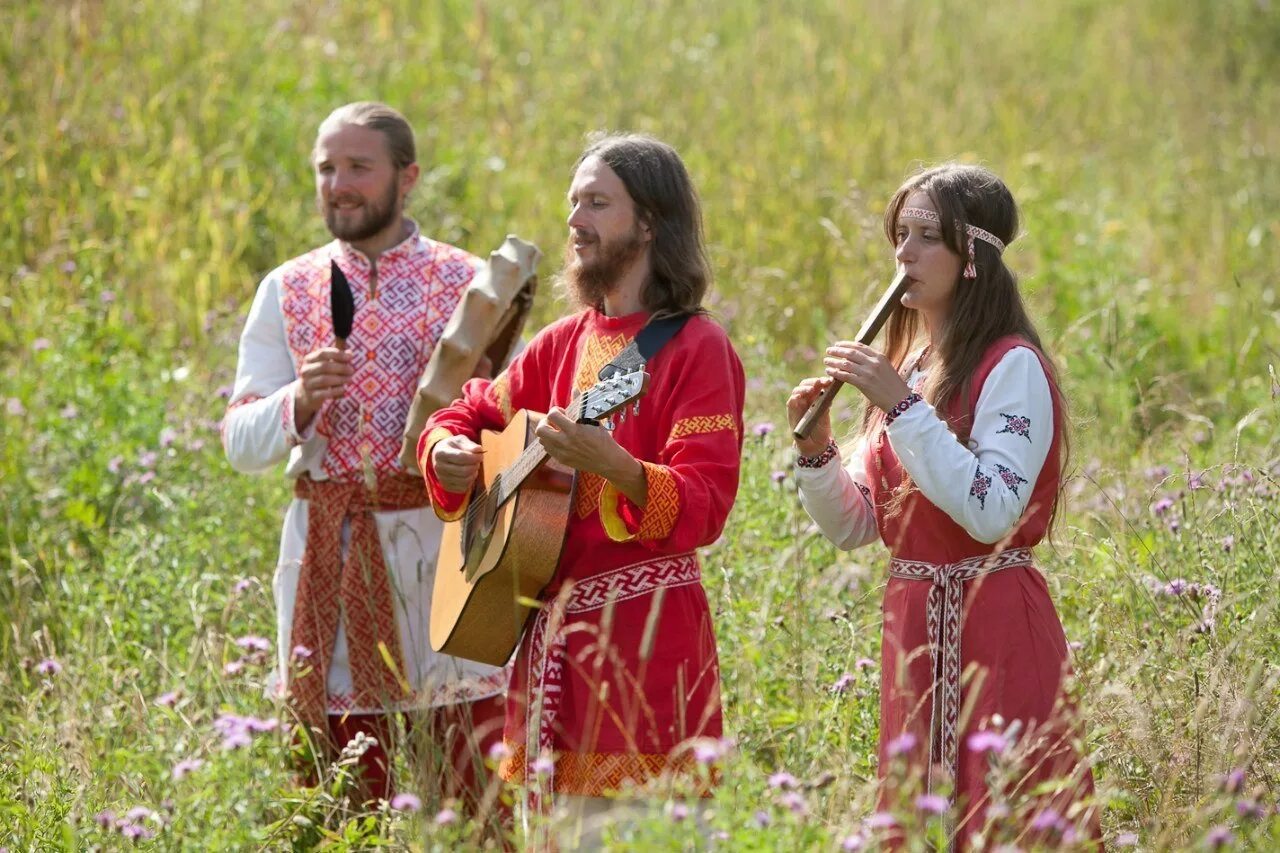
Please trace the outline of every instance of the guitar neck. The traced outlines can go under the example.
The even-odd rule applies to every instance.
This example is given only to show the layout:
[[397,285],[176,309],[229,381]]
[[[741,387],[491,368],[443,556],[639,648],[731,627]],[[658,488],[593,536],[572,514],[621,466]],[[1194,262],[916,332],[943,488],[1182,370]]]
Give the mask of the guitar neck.
[[[530,475],[546,460],[548,455],[541,443],[535,441],[527,446],[517,459],[511,465],[496,476],[488,491],[489,495],[499,508],[516,493]],[[567,413],[575,422],[580,419],[583,409],[584,396],[579,398],[567,409]]]

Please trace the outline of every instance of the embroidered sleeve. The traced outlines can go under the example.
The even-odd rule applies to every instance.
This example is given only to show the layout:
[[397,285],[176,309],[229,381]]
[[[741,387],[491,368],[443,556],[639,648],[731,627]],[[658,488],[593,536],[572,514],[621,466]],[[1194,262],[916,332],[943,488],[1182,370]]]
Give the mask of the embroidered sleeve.
[[672,403],[664,418],[666,439],[654,459],[641,459],[647,482],[646,505],[641,508],[606,482],[600,493],[599,514],[607,536],[616,541],[637,540],[648,547],[673,552],[709,545],[719,536],[737,494],[740,463],[745,377],[741,363],[724,333],[703,328],[694,330],[693,340],[684,342],[677,336],[667,357],[665,395]]
[[293,362],[286,340],[280,301],[278,277],[273,274],[263,281],[257,292],[240,340],[236,380],[221,430],[225,453],[232,467],[241,472],[257,472],[267,470],[285,459],[292,447],[310,440],[314,435],[317,416],[303,433],[294,428],[293,411],[297,379]]
[[924,495],[978,540],[993,544],[1012,532],[1027,507],[1033,489],[1052,444],[1054,425],[1053,404],[1048,380],[1036,355],[1029,348],[1019,347],[1009,351],[989,374],[976,406],[969,447],[960,444],[931,406],[915,404],[887,427],[890,440],[901,461]]
[[847,550],[859,547],[875,540],[878,534],[875,509],[871,499],[870,480],[868,471],[869,453],[865,442],[860,442],[854,450],[847,466],[830,464],[817,468],[795,466],[794,470],[802,505],[824,535],[840,548]]

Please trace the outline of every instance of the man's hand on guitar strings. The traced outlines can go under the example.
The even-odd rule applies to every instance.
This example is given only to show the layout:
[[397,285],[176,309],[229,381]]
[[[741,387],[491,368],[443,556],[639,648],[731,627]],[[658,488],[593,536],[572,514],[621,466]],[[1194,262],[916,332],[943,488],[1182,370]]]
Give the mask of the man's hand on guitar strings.
[[560,408],[553,408],[535,429],[535,434],[551,457],[567,467],[596,474],[603,477],[639,506],[643,507],[647,501],[647,483],[643,467],[638,460],[618,444],[609,431],[600,426],[575,422]]
[[441,486],[450,493],[468,494],[480,472],[484,451],[482,447],[464,436],[454,435],[435,444],[431,452],[431,460],[435,475]]

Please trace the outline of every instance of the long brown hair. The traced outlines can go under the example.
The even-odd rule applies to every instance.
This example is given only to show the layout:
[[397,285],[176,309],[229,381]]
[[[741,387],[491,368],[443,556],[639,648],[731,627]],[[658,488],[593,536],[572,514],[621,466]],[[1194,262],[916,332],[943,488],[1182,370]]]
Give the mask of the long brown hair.
[[634,202],[637,215],[650,229],[653,236],[650,245],[651,276],[641,291],[641,303],[656,319],[663,316],[704,313],[702,302],[712,282],[711,268],[706,252],[700,204],[692,182],[682,161],[674,148],[650,136],[641,134],[611,134],[593,140],[574,165],[573,173],[588,157],[597,156],[618,175]]
[[[998,339],[1010,335],[1025,339],[1044,355],[1052,385],[1056,386],[1056,371],[1026,310],[1015,277],[994,245],[967,236],[966,225],[981,227],[1009,245],[1018,235],[1019,218],[1016,203],[1006,185],[989,170],[971,165],[945,164],[920,171],[903,183],[888,204],[883,221],[886,237],[896,247],[899,215],[912,194],[925,192],[939,215],[944,242],[956,255],[967,257],[972,239],[977,278],[967,279],[958,270],[951,309],[945,323],[931,343],[930,365],[922,393],[962,441],[968,438],[968,415],[973,377],[988,347]],[[919,313],[898,305],[887,322],[885,355],[902,374],[910,371],[906,359],[917,345],[921,330]],[[1058,394],[1059,465],[1065,469],[1068,451],[1066,403]],[[881,422],[879,409],[868,403],[861,432],[868,436]]]

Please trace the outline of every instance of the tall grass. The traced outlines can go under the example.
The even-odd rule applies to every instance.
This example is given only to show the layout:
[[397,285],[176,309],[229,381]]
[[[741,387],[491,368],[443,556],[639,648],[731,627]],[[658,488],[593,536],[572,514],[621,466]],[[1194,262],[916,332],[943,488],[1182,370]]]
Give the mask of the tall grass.
[[[223,750],[213,722],[224,713],[268,715],[258,663],[227,675],[244,635],[271,635],[269,585],[284,482],[233,476],[219,456],[215,426],[234,367],[234,340],[257,279],[275,264],[326,239],[312,204],[307,155],[316,124],[337,103],[373,97],[398,105],[417,126],[424,176],[410,206],[427,233],[483,254],[513,231],[555,253],[563,237],[568,170],[591,129],[648,130],[677,145],[701,189],[717,277],[715,308],[749,365],[751,423],[783,422],[782,399],[831,336],[853,330],[890,273],[879,212],[913,164],[954,158],[985,163],[1006,178],[1023,207],[1024,234],[1009,250],[1073,401],[1075,474],[1062,537],[1041,559],[1070,636],[1111,841],[1135,833],[1144,849],[1196,849],[1216,831],[1263,850],[1280,841],[1274,810],[1280,772],[1277,512],[1280,199],[1280,9],[1264,0],[1027,3],[656,1],[642,6],[440,1],[377,3],[67,1],[0,6],[0,277],[0,433],[4,536],[0,559],[0,845],[75,849],[122,840],[93,815],[146,806],[141,824],[172,848],[283,846],[334,833],[347,846],[418,839],[442,847],[470,836],[393,811],[355,817],[335,799],[307,800],[290,787],[283,738],[264,733],[246,750]],[[724,540],[704,554],[723,658],[728,722],[737,743],[704,831],[663,812],[618,844],[775,849],[837,846],[873,808],[876,681],[882,550],[838,554],[812,533],[792,494],[787,444],[778,431],[748,439],[741,495]],[[782,769],[807,782],[803,815],[784,808],[766,779]],[[564,310],[549,295],[536,308],[541,321]]]

